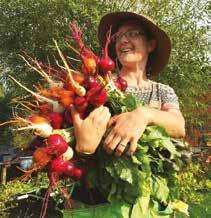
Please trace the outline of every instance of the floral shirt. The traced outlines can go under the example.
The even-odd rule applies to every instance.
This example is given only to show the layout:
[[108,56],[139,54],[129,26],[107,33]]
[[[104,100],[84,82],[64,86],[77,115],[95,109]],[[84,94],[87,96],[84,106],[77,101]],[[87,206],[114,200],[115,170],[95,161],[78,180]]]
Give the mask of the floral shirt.
[[126,90],[126,93],[130,93],[137,97],[137,99],[141,101],[144,104],[148,105],[153,108],[159,109],[160,110],[177,109],[179,110],[179,105],[178,98],[174,91],[170,86],[159,83],[158,82],[150,81],[150,82],[147,86],[139,88],[128,86]]

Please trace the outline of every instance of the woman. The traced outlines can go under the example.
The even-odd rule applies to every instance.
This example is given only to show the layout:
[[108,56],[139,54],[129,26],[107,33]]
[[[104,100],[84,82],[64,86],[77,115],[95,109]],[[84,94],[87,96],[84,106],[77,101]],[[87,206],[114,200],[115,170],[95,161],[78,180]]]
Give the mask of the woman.
[[98,31],[100,44],[104,47],[106,35],[111,25],[113,38],[109,48],[109,55],[120,64],[120,69],[117,75],[127,81],[128,87],[126,91],[135,95],[146,105],[140,107],[133,111],[114,116],[110,120],[110,114],[107,108],[102,106],[91,113],[85,120],[81,120],[78,113],[73,108],[72,112],[76,134],[77,142],[76,148],[78,152],[90,154],[94,153],[99,144],[107,126],[113,126],[112,130],[105,140],[104,147],[109,154],[114,154],[118,156],[122,155],[127,146],[127,154],[132,156],[136,149],[138,140],[148,125],[152,124],[164,127],[171,137],[184,137],[185,133],[185,121],[180,111],[177,97],[173,89],[166,85],[149,80],[148,74],[154,75],[163,70],[168,61],[170,55],[171,45],[170,40],[166,33],[155,24],[151,20],[145,16],[129,12],[114,12],[106,15],[101,19]]

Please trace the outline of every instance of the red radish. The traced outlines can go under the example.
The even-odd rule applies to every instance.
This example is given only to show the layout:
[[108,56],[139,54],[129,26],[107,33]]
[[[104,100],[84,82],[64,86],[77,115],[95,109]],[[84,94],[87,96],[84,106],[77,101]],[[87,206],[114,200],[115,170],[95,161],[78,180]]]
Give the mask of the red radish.
[[72,161],[64,161],[60,156],[59,158],[52,160],[50,166],[51,172],[55,172],[59,174],[64,174],[73,178],[76,180],[79,180],[84,174],[84,170],[77,167],[75,165]]
[[74,104],[78,112],[82,112],[85,111],[88,105],[87,99],[86,98],[81,96],[77,96],[74,100]]
[[101,87],[97,87],[99,86],[95,87],[94,87],[90,89],[87,93],[87,100],[93,105],[97,107],[104,104],[106,102],[107,98],[107,94],[105,89]]
[[114,69],[115,65],[112,59],[109,57],[108,52],[108,47],[111,41],[111,26],[109,30],[109,32],[108,30],[106,41],[105,46],[102,53],[102,57],[100,59],[98,65],[99,63],[100,72],[104,74],[107,74],[108,71],[112,71]]
[[85,172],[83,169],[75,167],[73,171],[73,175],[72,176],[75,180],[79,180],[80,179],[84,176]]
[[63,160],[60,156],[59,158],[57,158],[51,161],[50,166],[51,171],[53,172],[57,172],[58,174],[62,174],[67,170],[67,166],[68,162]]
[[52,155],[55,155],[57,157],[61,155],[66,152],[68,148],[68,144],[67,143],[61,135],[57,134],[54,134],[50,135],[47,139],[47,143],[48,153]]
[[47,113],[45,116],[51,124],[54,129],[60,129],[62,127],[63,123],[63,115],[62,117],[61,113],[57,112],[49,112],[51,113]]
[[75,166],[73,162],[71,161],[66,161],[65,164],[66,162],[65,168],[66,166],[64,173],[66,175],[73,177],[74,175]]
[[126,79],[125,81],[122,77],[118,77],[116,81],[115,80],[115,84],[119,90],[120,89],[121,91],[125,91],[127,88],[127,84]]
[[97,86],[101,86],[100,85],[96,77],[90,75],[88,76],[87,76],[83,83],[84,87],[88,88],[89,89]]
[[71,112],[71,108],[69,107],[67,108],[66,109],[64,113],[64,119],[66,123],[72,125],[73,123]]

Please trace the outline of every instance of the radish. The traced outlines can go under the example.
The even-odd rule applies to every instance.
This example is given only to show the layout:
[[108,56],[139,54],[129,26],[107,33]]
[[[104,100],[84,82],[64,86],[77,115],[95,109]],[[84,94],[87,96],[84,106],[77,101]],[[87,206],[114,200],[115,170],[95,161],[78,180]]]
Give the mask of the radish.
[[50,166],[51,172],[55,172],[59,174],[64,174],[73,178],[76,180],[78,180],[82,178],[83,175],[84,177],[85,172],[84,170],[77,167],[75,165],[72,161],[64,161],[60,156],[59,158],[52,160]]
[[67,161],[73,158],[73,153],[74,155],[73,149],[70,147],[68,147],[67,151],[62,154],[61,156],[64,161]]
[[96,77],[90,75],[88,76],[87,76],[83,83],[83,85],[84,87],[89,89],[97,86],[101,86],[100,85]]
[[79,180],[80,179],[84,176],[85,172],[84,169],[79,168],[75,167],[73,170],[73,175],[72,176],[75,180]]
[[62,117],[61,113],[57,112],[50,112],[46,114],[45,115],[45,116],[48,120],[54,129],[60,129],[62,127],[63,123],[63,115]]
[[59,158],[57,158],[51,161],[50,166],[51,171],[53,172],[57,172],[59,174],[63,174],[67,169],[67,164],[68,162],[63,160],[60,156]]
[[[96,72],[96,68],[99,61],[99,59],[90,49],[86,48],[84,43],[81,38],[82,32],[79,28],[75,23],[70,23],[69,26],[71,31],[73,35],[73,37],[77,44],[80,50],[80,53],[79,53],[83,62],[82,68],[82,72],[83,72],[86,74],[95,74]],[[75,52],[75,49],[74,50]]]
[[87,98],[88,102],[89,102],[93,105],[97,107],[99,107],[99,106],[104,104],[106,102],[107,98],[107,94],[105,88],[104,88],[97,86],[98,87],[94,87],[90,89],[87,93]]
[[78,112],[84,112],[86,109],[88,105],[87,99],[86,98],[81,96],[77,96],[74,100],[74,105],[76,108]]
[[102,52],[102,57],[100,59],[98,65],[99,63],[99,68],[101,73],[106,74],[109,72],[107,71],[112,71],[114,69],[115,65],[112,59],[109,57],[108,52],[108,47],[111,41],[111,26],[110,28],[107,35],[105,46]]
[[126,79],[125,81],[122,77],[118,77],[116,81],[115,82],[116,87],[122,91],[125,91],[127,88],[127,84]]
[[53,130],[52,126],[49,123],[47,119],[41,116],[35,115],[28,118],[29,119],[20,118],[20,117],[16,119],[18,122],[23,123],[29,126],[24,127],[21,127],[15,130],[20,131],[29,129],[34,130],[34,132],[35,134],[40,136],[44,138],[48,137],[52,132]]
[[70,107],[69,107],[65,109],[64,114],[64,121],[68,124],[72,126],[73,122],[72,118],[71,111]]
[[82,96],[84,96],[86,93],[86,91],[84,87],[82,86],[77,82],[73,79],[73,77],[72,73],[76,72],[75,71],[71,69],[70,68],[64,56],[58,46],[56,41],[54,39],[54,42],[56,46],[58,52],[64,64],[65,68],[65,69],[67,72],[68,73],[68,77],[69,81],[74,89],[74,91],[75,91],[77,95]]
[[69,147],[67,143],[63,138],[61,135],[57,134],[54,134],[50,135],[47,139],[47,145],[48,153],[52,155],[55,155],[57,157],[61,155],[67,151],[68,147]]

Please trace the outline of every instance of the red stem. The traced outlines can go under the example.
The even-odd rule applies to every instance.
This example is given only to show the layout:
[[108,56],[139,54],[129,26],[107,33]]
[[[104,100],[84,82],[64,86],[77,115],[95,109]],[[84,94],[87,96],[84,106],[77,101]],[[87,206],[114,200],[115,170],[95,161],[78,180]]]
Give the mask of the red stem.
[[108,47],[110,43],[111,39],[111,30],[112,26],[111,25],[106,35],[106,40],[105,47],[103,52],[103,56],[104,58],[108,58]]

